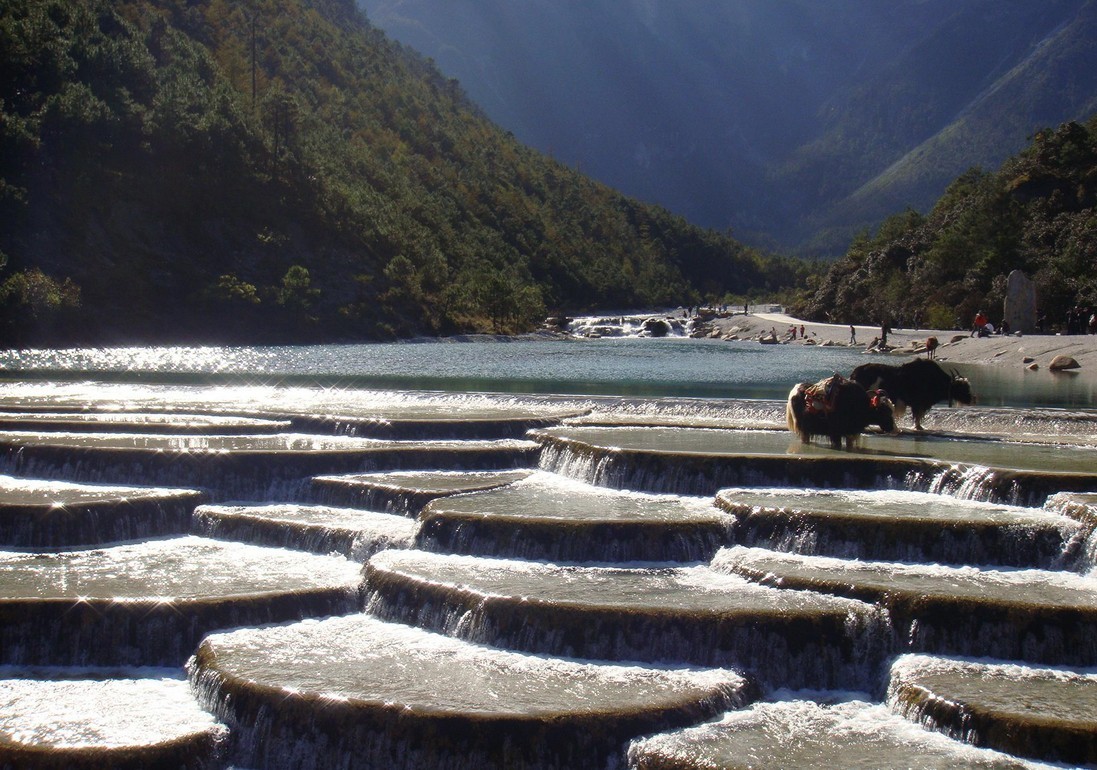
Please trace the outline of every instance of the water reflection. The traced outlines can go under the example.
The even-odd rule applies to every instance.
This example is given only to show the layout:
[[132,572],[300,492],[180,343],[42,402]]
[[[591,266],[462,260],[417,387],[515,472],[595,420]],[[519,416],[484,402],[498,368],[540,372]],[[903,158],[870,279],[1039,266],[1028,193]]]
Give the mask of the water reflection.
[[1097,402],[1097,379],[1083,376],[1078,371],[1052,372],[1044,370],[1029,371],[1021,367],[966,365],[946,365],[950,369],[955,368],[961,375],[969,378],[980,406],[1049,406],[1069,408],[1093,408]]
[[[847,373],[868,359],[900,363],[899,357],[870,356],[859,350],[791,345],[763,346],[747,341],[624,338],[595,340],[491,342],[450,342],[442,340],[407,343],[263,347],[151,347],[0,351],[0,376],[23,379],[78,380],[93,378],[100,381],[188,384],[235,383],[332,386],[470,392],[661,397],[784,398],[793,383],[817,380],[834,372]],[[1076,373],[1031,372],[1020,368],[946,364],[970,379],[982,405],[1092,407],[1097,401],[1097,382]]]
[[678,339],[618,339],[602,340],[489,343],[455,343],[443,342],[282,347],[138,348],[0,351],[0,371],[23,378],[67,380],[92,378],[117,382],[319,384],[381,388],[512,393],[555,393],[601,395],[784,398],[791,383],[849,370],[866,359],[859,350],[782,346],[777,353],[755,343]]

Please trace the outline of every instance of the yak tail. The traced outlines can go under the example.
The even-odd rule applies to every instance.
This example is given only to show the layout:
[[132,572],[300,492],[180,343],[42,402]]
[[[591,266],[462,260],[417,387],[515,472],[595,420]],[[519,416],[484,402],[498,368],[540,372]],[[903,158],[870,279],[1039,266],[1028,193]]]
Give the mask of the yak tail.
[[789,431],[798,435],[802,435],[800,430],[796,413],[793,404],[794,400],[799,394],[801,389],[801,385],[797,385],[792,388],[786,401],[786,420]]

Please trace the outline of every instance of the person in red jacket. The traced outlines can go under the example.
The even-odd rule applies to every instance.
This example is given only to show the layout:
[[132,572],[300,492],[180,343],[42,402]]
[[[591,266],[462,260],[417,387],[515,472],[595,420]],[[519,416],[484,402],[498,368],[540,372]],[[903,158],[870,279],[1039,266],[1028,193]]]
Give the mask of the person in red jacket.
[[970,336],[986,336],[986,332],[985,328],[988,322],[987,318],[981,310],[976,314]]

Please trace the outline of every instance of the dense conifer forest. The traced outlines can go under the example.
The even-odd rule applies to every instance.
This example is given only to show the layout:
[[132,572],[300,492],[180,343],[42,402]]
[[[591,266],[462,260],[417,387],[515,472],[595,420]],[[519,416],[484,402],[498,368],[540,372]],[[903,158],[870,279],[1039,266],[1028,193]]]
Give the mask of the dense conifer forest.
[[996,324],[1001,316],[1008,273],[1019,268],[1035,281],[1040,309],[1048,320],[1048,329],[1060,325],[1074,305],[1097,308],[1097,116],[1082,124],[1072,122],[1036,133],[1028,147],[993,173],[974,168],[956,180],[926,216],[909,209],[887,219],[874,234],[862,233],[796,310],[809,319],[921,325],[932,328],[965,328],[978,310],[984,310]]
[[768,257],[662,209],[631,200],[518,143],[488,120],[431,62],[385,38],[348,0],[0,0],[0,331],[3,345],[166,341],[273,342],[384,339],[424,334],[528,330],[550,312],[683,304],[770,293],[802,281],[810,269],[804,263]]

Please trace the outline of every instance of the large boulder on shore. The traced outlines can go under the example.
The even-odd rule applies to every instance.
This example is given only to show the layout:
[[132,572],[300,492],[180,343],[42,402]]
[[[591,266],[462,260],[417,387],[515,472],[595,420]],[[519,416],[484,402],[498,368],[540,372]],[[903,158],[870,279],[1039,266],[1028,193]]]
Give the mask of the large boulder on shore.
[[1080,368],[1078,361],[1071,357],[1066,355],[1056,355],[1049,364],[1050,371],[1058,371],[1071,370]]

